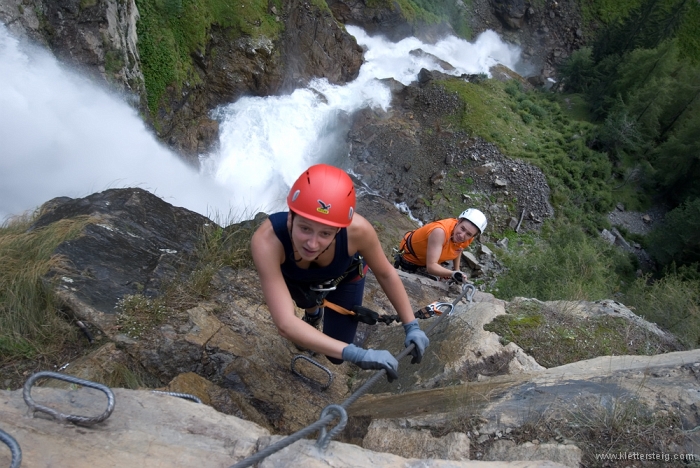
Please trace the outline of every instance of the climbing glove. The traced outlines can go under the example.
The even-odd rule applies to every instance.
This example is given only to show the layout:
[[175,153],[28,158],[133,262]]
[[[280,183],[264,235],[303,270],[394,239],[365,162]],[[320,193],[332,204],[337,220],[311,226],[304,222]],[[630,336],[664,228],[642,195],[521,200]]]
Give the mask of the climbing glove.
[[365,349],[358,347],[353,344],[350,344],[342,350],[342,358],[357,365],[363,369],[385,369],[387,374],[388,381],[391,382],[398,377],[398,362],[387,350],[381,350]]
[[458,283],[464,283],[466,279],[466,275],[462,272],[458,270],[459,271],[454,271],[451,276],[454,281]]
[[420,328],[417,320],[413,320],[413,321],[403,325],[406,334],[405,343],[404,341],[405,347],[409,347],[412,343],[415,345],[411,353],[413,357],[411,363],[414,364],[421,362],[425,349],[429,345],[429,340],[425,333]]

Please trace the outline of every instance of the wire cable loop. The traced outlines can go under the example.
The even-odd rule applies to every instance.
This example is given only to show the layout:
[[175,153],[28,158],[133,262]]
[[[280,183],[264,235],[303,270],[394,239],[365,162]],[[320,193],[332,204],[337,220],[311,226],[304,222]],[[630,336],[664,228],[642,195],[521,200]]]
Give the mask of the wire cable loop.
[[346,410],[340,405],[333,404],[325,407],[322,411],[321,418],[325,418],[328,414],[335,413],[339,418],[338,422],[327,434],[325,426],[320,430],[318,439],[315,446],[324,452],[326,450],[331,440],[345,428],[348,418]]

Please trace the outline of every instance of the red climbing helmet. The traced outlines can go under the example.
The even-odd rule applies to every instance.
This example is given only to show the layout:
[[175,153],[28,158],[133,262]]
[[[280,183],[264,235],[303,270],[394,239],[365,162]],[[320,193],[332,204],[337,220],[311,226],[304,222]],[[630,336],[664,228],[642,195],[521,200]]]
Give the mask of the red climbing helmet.
[[310,167],[298,178],[291,188],[287,198],[287,204],[293,212],[306,218],[335,227],[346,227],[350,225],[354,213],[356,202],[356,195],[353,182],[346,172],[336,167],[324,164],[319,164]]

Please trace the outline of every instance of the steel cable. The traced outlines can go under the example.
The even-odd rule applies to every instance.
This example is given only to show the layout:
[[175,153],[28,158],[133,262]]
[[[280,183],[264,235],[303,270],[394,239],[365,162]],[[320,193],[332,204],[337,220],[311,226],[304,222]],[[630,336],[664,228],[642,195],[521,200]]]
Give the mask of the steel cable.
[[[325,430],[325,426],[336,418],[331,414],[323,416],[325,412],[325,407],[321,418],[314,423],[275,443],[239,462],[229,468],[244,468],[249,467],[278,451],[292,444],[317,430]],[[374,385],[380,378],[386,374],[386,369],[381,369],[364,383],[361,387],[340,405],[328,405],[332,407],[338,406],[345,410],[356,401]],[[461,293],[451,304],[453,308],[463,297],[467,296],[469,302],[471,303],[476,290],[473,284],[466,283],[462,286]],[[407,355],[414,349],[415,345],[413,343],[394,357],[399,360]],[[317,444],[324,450],[330,442],[329,437],[322,433],[324,440],[322,440],[320,436]],[[441,314],[435,322],[426,330],[426,336],[439,324],[443,317],[450,314]],[[339,414],[340,423],[344,426],[342,414]],[[331,429],[330,434],[336,434],[335,429]],[[471,289],[471,295],[467,294]]]
[[199,404],[202,404],[202,400],[198,397],[194,395],[184,393],[164,391],[152,390],[151,393],[167,395],[176,397],[192,401]]

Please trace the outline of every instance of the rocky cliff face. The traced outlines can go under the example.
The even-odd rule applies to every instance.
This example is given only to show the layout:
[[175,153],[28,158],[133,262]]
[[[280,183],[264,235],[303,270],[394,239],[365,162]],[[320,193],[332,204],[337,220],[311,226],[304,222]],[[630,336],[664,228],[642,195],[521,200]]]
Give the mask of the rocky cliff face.
[[30,1],[2,0],[0,4],[0,20],[5,23],[14,34],[45,45],[50,48],[59,60],[76,68],[97,80],[104,82],[136,103],[144,92],[143,79],[137,46],[136,23],[138,19],[138,13],[134,0],[94,0]]
[[216,143],[218,136],[217,123],[209,118],[209,112],[218,105],[232,102],[243,95],[264,96],[289,92],[306,83],[312,78],[326,78],[330,83],[341,84],[356,78],[362,61],[362,51],[351,36],[337,23],[328,10],[324,10],[309,2],[295,0],[284,3],[284,11],[280,12],[280,21],[284,22],[284,31],[279,39],[242,37],[232,42],[227,39],[227,31],[213,26],[205,53],[194,58],[202,84],[194,87],[185,86],[181,93],[169,92],[169,103],[161,109],[157,118],[160,129],[159,136],[180,153],[193,158],[209,150]]
[[[88,327],[95,339],[95,351],[64,366],[63,373],[91,381],[112,382],[127,369],[150,388],[196,396],[208,407],[198,411],[195,404],[117,389],[118,403],[113,418],[87,431],[37,417],[30,419],[11,416],[23,410],[19,391],[0,393],[5,408],[0,414],[3,429],[14,434],[28,450],[27,466],[46,466],[46,457],[63,457],[67,447],[87,452],[81,457],[95,467],[120,465],[157,466],[184,450],[205,447],[222,467],[245,458],[272,443],[269,434],[290,434],[318,421],[322,408],[349,400],[373,374],[348,364],[333,366],[322,356],[301,353],[289,342],[279,336],[264,303],[254,269],[222,267],[206,278],[206,297],[186,292],[193,279],[204,278],[195,254],[202,229],[219,227],[200,215],[170,205],[141,189],[114,189],[79,199],[60,198],[47,203],[32,229],[79,216],[89,220],[79,236],[56,247],[55,254],[64,260],[45,279],[63,302],[64,313]],[[401,361],[397,383],[376,382],[349,412],[348,427],[334,438],[385,454],[367,455],[366,450],[334,442],[329,452],[308,451],[304,442],[275,455],[262,466],[316,466],[314,462],[348,466],[347,457],[354,460],[369,456],[387,466],[404,462],[393,457],[452,460],[452,466],[472,466],[470,459],[499,460],[498,466],[578,466],[582,453],[575,440],[562,436],[568,426],[560,421],[583,407],[599,408],[603,400],[616,405],[634,397],[659,415],[673,413],[683,427],[695,427],[700,421],[695,390],[698,350],[654,356],[605,357],[546,370],[514,343],[503,346],[496,334],[484,330],[484,325],[505,312],[506,303],[478,291],[469,300],[455,301],[458,290],[426,278],[400,273],[415,309],[437,300],[454,304],[454,312],[421,321],[432,342],[420,366]],[[362,198],[359,208],[379,230],[385,246],[414,224],[379,197]],[[46,381],[64,392],[36,388],[37,399],[59,406],[63,413],[100,414],[99,398],[74,391],[62,382]],[[357,344],[399,352],[403,347],[404,330],[397,325],[361,325]],[[581,316],[608,314],[629,319],[630,328],[643,321],[619,303],[603,302],[547,305]],[[364,298],[365,306],[391,316],[391,306],[373,276],[369,273]],[[533,419],[550,421],[563,431],[532,444]],[[687,439],[673,438],[664,450],[695,452],[695,437],[689,432]],[[255,222],[227,227],[222,236],[254,227]],[[169,466],[196,466],[196,462],[184,454]],[[513,460],[543,460],[553,461],[524,465]],[[110,440],[108,452],[96,441]],[[653,333],[664,333],[647,323]]]
[[[492,144],[444,126],[445,118],[461,110],[461,102],[457,96],[445,91],[438,83],[444,77],[438,73],[422,73],[423,81],[406,87],[396,82],[389,83],[392,88],[394,97],[391,108],[386,112],[366,110],[355,116],[349,135],[350,143],[349,157],[362,180],[390,201],[407,204],[414,216],[424,222],[451,216],[454,205],[462,203],[481,208],[486,212],[492,226],[504,227],[523,216],[522,228],[527,230],[538,229],[542,222],[555,214],[549,202],[549,188],[541,169],[521,161],[515,161],[506,157]],[[504,202],[513,198],[518,199],[517,206],[509,207]],[[483,237],[488,240],[488,231]]]
[[[217,123],[209,118],[209,112],[219,104],[231,102],[244,95],[263,96],[290,91],[314,78],[327,78],[332,84],[344,83],[355,78],[362,62],[362,51],[329,11],[309,2],[293,0],[284,3],[284,11],[275,11],[278,21],[284,22],[284,31],[280,38],[252,38],[243,36],[231,42],[227,31],[213,24],[204,53],[196,53],[192,59],[201,84],[193,85],[184,82],[182,89],[169,88],[166,98],[151,121],[159,137],[179,153],[196,163],[196,156],[210,150],[218,135]],[[0,0],[0,18],[14,34],[32,39],[49,47],[60,60],[77,68],[123,93],[147,115],[144,81],[137,46],[136,24],[140,16],[134,0],[75,0],[22,2],[18,0]]]

